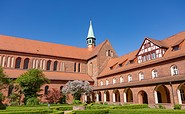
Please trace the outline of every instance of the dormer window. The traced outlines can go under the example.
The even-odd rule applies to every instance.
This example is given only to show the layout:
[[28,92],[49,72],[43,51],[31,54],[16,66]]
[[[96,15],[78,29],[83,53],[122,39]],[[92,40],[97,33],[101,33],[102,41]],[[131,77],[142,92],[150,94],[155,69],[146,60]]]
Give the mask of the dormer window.
[[130,64],[133,64],[134,62],[134,60],[130,60]]
[[172,51],[176,51],[180,49],[178,44],[177,46],[171,47],[173,48]]
[[119,67],[122,67],[123,65],[124,64],[119,64]]

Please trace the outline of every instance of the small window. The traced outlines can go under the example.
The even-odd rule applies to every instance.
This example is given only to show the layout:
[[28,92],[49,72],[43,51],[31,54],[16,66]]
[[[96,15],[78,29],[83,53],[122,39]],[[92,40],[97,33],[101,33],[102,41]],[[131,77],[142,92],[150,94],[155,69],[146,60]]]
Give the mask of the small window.
[[152,53],[152,59],[155,59],[156,57],[156,53]]
[[78,64],[78,72],[82,71],[81,70],[81,66],[79,62]]
[[179,45],[173,47],[172,51],[176,51],[179,50]]
[[103,86],[103,81],[102,82],[101,80],[100,85]]
[[21,64],[21,58],[19,56],[16,60],[15,64],[15,68],[18,69],[20,68]]
[[51,60],[49,60],[48,59],[47,64],[46,70],[50,70],[51,64]]
[[140,72],[139,75],[139,80],[143,80],[144,79],[144,75],[143,72]]
[[56,60],[54,63],[53,71],[57,71],[58,62]]
[[106,78],[106,85],[110,84],[109,83],[109,82]]
[[116,82],[116,78],[113,78],[113,84],[117,83]]
[[134,60],[130,60],[130,64],[133,64],[134,62]]
[[123,83],[124,81],[122,75],[120,78],[120,83]]
[[152,78],[154,78],[158,77],[158,75],[157,70],[152,70]]
[[132,80],[132,76],[130,75],[128,75],[128,82],[131,82]]
[[172,76],[177,75],[178,75],[178,69],[176,65],[172,65],[174,66],[171,66],[171,74]]

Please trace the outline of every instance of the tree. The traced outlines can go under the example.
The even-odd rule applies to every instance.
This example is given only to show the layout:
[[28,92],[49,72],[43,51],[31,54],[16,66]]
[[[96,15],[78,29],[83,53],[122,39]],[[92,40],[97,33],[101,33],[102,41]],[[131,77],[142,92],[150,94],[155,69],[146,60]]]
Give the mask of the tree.
[[[2,67],[0,67],[0,90],[4,89],[8,86],[11,81],[8,77],[4,72]],[[2,102],[4,99],[5,98],[1,92],[0,93],[0,111],[2,109],[6,109],[6,105],[5,107]]]
[[40,96],[36,93],[40,91],[41,91],[40,87],[45,84],[50,82],[49,81],[46,77],[45,79],[45,76],[41,70],[35,69],[31,69],[29,70],[16,79],[16,81],[19,85],[21,88],[21,90],[25,97],[24,100],[25,105],[27,101],[30,98],[37,98],[37,96]]
[[91,90],[92,92],[92,87],[91,87],[89,82],[87,81],[83,81],[75,80],[73,81],[68,81],[64,87],[62,89],[62,93],[67,94],[71,93],[72,94],[74,99],[76,100],[80,100],[81,95],[84,94],[90,94]]
[[0,67],[0,90],[4,89],[8,86],[11,81],[8,77],[4,72],[2,67]]
[[48,100],[49,103],[58,103],[59,102],[61,97],[62,97],[62,95],[60,91],[61,90],[58,90],[54,88],[53,88],[50,90],[49,91],[47,95],[45,95],[47,100]]

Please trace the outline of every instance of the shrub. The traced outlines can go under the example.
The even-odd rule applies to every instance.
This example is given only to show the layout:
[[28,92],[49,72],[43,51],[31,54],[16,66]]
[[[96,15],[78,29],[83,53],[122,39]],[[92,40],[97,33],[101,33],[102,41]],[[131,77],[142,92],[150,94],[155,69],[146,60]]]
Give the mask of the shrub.
[[179,104],[175,104],[174,107],[174,109],[181,109],[181,105]]
[[83,103],[79,100],[73,100],[73,104],[80,104]]
[[50,109],[61,110],[59,111],[72,110],[73,108],[73,106],[62,106],[58,107],[55,107]]
[[106,103],[105,101],[104,105],[108,105],[107,101]]
[[26,105],[31,105],[31,106],[35,105],[39,105],[39,101],[38,98],[34,97],[30,98],[29,98],[26,103]]
[[10,106],[19,106],[19,102],[12,102],[11,101]]
[[109,111],[107,110],[77,110],[72,112],[74,112],[74,114],[108,114]]
[[0,110],[5,110],[6,108],[6,107],[1,101],[0,103]]
[[164,106],[160,104],[159,106],[158,104],[158,108],[161,109],[165,109],[165,106]]
[[100,100],[99,104],[103,104],[102,100],[101,102]]
[[66,104],[66,95],[63,95],[63,96],[59,98],[59,103],[62,104]]

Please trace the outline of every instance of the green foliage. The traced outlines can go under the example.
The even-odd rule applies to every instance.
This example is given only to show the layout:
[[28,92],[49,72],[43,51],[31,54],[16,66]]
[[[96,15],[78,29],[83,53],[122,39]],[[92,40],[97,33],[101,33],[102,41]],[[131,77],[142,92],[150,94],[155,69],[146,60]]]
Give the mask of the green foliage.
[[72,110],[73,108],[73,106],[61,106],[52,108],[51,109],[59,110],[61,111]]
[[59,98],[59,103],[62,104],[66,104],[66,95],[63,95],[63,96]]
[[1,92],[0,93],[0,101],[1,103],[4,99],[5,98]]
[[83,103],[79,100],[73,100],[73,104],[81,104]]
[[0,110],[5,110],[6,108],[6,107],[1,101],[0,103]]
[[105,101],[104,105],[108,105],[107,101],[106,103]]
[[13,106],[17,106],[21,103],[20,102],[21,95],[17,93],[14,93],[9,96],[10,100],[10,105]]
[[8,77],[4,72],[2,67],[0,67],[0,90],[6,88],[11,81]]
[[16,82],[20,85],[22,93],[23,93],[25,97],[24,100],[25,105],[27,100],[28,99],[33,97],[37,97],[39,95],[36,93],[40,91],[40,87],[46,83],[49,83],[49,80],[46,78],[45,77],[42,71],[37,69],[31,69],[29,70],[25,73],[21,75],[21,76],[16,79]]
[[31,97],[33,98],[29,98],[26,103],[26,105],[32,106],[37,105],[39,105],[39,99],[35,97]]
[[158,108],[161,109],[165,109],[165,106],[164,106],[160,104],[159,106],[158,104]]
[[174,109],[179,109],[180,110],[181,109],[181,105],[179,104],[175,104],[174,107]]
[[104,110],[100,109],[102,110],[80,110],[72,111],[76,114],[108,114],[110,112],[108,110]]

